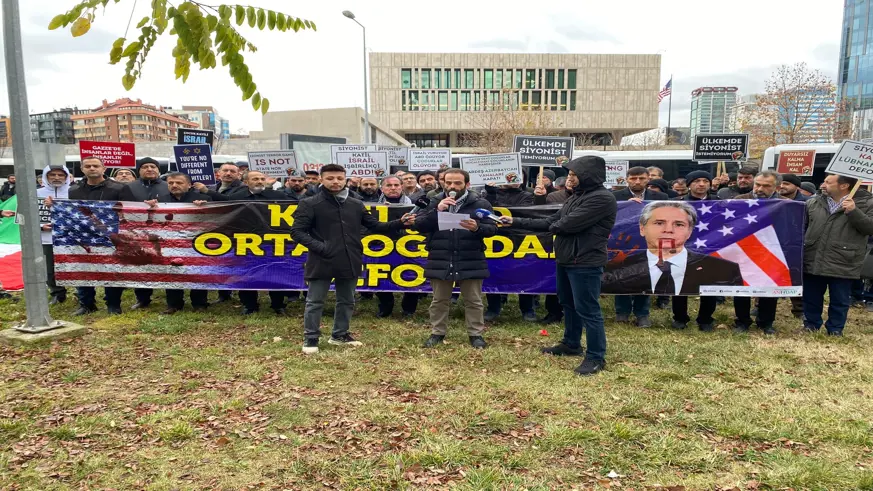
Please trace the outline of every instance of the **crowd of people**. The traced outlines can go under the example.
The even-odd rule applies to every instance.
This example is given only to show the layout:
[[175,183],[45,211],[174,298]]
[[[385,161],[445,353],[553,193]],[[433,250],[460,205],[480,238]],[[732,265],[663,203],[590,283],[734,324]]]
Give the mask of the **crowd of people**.
[[[514,206],[561,205],[553,215],[543,219],[501,217],[502,226],[550,232],[554,237],[557,294],[544,296],[545,317],[538,318],[539,295],[518,295],[518,304],[524,321],[548,324],[565,322],[563,341],[542,351],[556,356],[583,356],[576,373],[587,375],[599,372],[605,365],[607,346],[601,305],[601,278],[608,261],[607,244],[615,220],[618,201],[669,202],[679,217],[677,226],[693,227],[698,219],[692,207],[681,203],[702,200],[786,199],[805,202],[806,233],[804,243],[803,298],[790,298],[792,310],[807,331],[817,331],[824,325],[829,335],[841,336],[852,301],[867,301],[867,311],[873,311],[873,295],[859,277],[868,252],[868,239],[873,233],[873,195],[863,189],[851,196],[854,179],[830,174],[818,188],[794,175],[743,166],[736,174],[714,175],[698,169],[668,183],[659,167],[633,167],[628,171],[626,187],[605,188],[605,161],[590,155],[564,163],[567,175],[559,179],[551,169],[537,176],[535,188],[490,183],[481,189],[472,189],[468,172],[455,168],[413,173],[401,171],[383,178],[348,178],[344,167],[329,163],[316,172],[291,171],[285,182],[248,169],[246,163],[225,163],[216,171],[216,185],[193,184],[186,174],[173,172],[161,177],[158,162],[148,158],[137,161],[136,169],[116,169],[109,178],[100,158],[85,158],[80,165],[84,178],[75,183],[64,165],[44,169],[39,195],[49,207],[58,199],[145,202],[155,207],[162,203],[192,203],[196,205],[220,201],[298,201],[290,236],[309,250],[303,274],[308,287],[307,292],[268,291],[272,311],[284,316],[287,302],[305,298],[303,352],[317,353],[324,302],[332,282],[336,291],[336,310],[329,344],[361,345],[348,331],[356,302],[378,299],[377,317],[392,316],[396,295],[389,292],[355,294],[357,279],[362,273],[362,237],[366,230],[395,235],[411,228],[426,235],[427,261],[423,271],[432,288],[429,316],[432,332],[424,347],[440,346],[447,334],[449,311],[460,295],[464,301],[466,327],[472,348],[485,349],[485,325],[499,317],[508,295],[482,293],[483,280],[490,276],[483,240],[498,233],[495,221],[475,218],[475,210]],[[687,295],[621,295],[615,297],[615,321],[651,328],[650,308],[672,308],[672,329],[685,329],[690,321]],[[735,297],[735,332],[747,332],[755,323],[765,334],[775,334],[777,298]],[[55,283],[51,242],[51,225],[42,225],[51,304],[66,302],[67,290]],[[372,204],[415,206],[417,211],[387,223],[376,220],[366,207]],[[695,322],[701,331],[713,331],[715,306],[724,298],[701,295]],[[97,311],[95,287],[76,287],[80,316]],[[109,314],[121,314],[122,287],[105,287],[104,299]],[[403,316],[413,316],[426,293],[402,293],[401,308]],[[439,230],[438,212],[467,214],[459,229]],[[183,310],[186,300],[182,290],[167,290],[165,315]],[[259,311],[258,291],[239,291],[238,295],[245,315]],[[188,294],[194,311],[208,308],[208,292],[195,289]],[[152,303],[152,289],[136,288],[134,310],[146,308]],[[232,292],[220,289],[216,303],[230,301]],[[0,194],[14,192],[14,178],[0,189]],[[823,318],[825,293],[830,295],[826,322]],[[652,213],[643,213],[641,227],[647,225]],[[667,290],[654,289],[652,293],[671,292],[673,285],[665,283]],[[654,274],[667,282],[669,271]]]

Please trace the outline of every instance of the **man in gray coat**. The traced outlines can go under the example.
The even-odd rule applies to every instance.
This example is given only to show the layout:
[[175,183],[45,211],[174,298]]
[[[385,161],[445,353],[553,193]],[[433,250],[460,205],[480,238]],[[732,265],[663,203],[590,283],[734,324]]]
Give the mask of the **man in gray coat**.
[[866,252],[868,236],[873,235],[873,196],[865,190],[858,190],[853,197],[848,196],[856,183],[856,179],[829,174],[822,185],[822,195],[817,195],[806,202],[806,232],[804,240],[804,269],[803,284],[804,328],[810,331],[818,331],[823,323],[822,316],[825,291],[829,292],[828,318],[825,326],[829,335],[841,337],[851,303],[851,281],[859,279]]

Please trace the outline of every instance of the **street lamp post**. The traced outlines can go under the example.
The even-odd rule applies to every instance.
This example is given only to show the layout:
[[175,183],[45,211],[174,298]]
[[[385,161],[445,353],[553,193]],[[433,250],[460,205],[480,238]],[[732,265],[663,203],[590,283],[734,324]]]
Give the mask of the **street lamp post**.
[[360,22],[356,20],[355,15],[350,11],[346,10],[341,13],[346,17],[349,18],[362,27],[363,35],[364,86],[364,107],[365,127],[364,144],[371,144],[371,130],[369,125],[368,108],[368,89],[367,66],[366,34],[366,29]]

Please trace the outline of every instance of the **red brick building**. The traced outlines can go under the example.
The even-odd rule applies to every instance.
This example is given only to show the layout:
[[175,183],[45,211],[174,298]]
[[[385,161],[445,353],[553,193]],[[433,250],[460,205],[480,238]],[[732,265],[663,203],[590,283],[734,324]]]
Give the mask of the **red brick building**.
[[145,104],[139,99],[135,100],[124,98],[111,103],[104,99],[102,105],[88,113],[71,116],[74,123],[75,136],[78,140],[134,142],[139,141],[176,141],[178,127],[196,128],[197,124],[166,112],[163,107]]

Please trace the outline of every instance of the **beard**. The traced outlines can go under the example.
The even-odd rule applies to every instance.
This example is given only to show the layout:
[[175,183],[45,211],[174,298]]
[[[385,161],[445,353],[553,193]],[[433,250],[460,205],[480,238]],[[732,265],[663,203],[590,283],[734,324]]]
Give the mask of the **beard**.
[[377,194],[378,190],[374,188],[360,188],[359,191],[362,194],[368,196],[373,196]]
[[255,194],[257,194],[262,192],[267,188],[264,186],[253,186],[249,189]]

